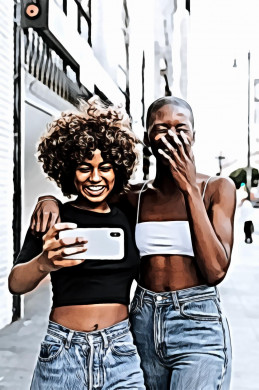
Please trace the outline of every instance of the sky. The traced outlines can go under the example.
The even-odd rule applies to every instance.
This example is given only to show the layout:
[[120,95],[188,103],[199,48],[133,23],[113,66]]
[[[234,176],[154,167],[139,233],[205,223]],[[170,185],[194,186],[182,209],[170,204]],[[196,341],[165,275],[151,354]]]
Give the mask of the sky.
[[[259,48],[258,44],[259,28],[258,18],[259,14],[259,1],[255,0],[193,0],[191,4],[190,35],[188,49],[188,99],[194,110],[196,134],[196,142],[195,151],[197,170],[213,175],[218,171],[218,161],[216,157],[221,153],[226,159],[222,162],[227,166],[222,172],[226,175],[240,166],[246,166],[247,162],[248,96],[248,52],[251,52],[250,69],[250,83],[251,92],[250,96],[251,152],[253,153],[257,150],[259,145],[255,138],[259,138],[258,123],[254,124],[254,79],[259,77]],[[252,156],[252,163],[255,164],[256,158]],[[237,67],[233,67],[235,59]]]

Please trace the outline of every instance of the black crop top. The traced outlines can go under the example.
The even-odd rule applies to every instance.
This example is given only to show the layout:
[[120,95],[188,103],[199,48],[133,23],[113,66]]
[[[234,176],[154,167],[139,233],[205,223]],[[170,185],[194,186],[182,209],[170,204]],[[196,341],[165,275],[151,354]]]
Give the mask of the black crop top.
[[[51,277],[53,296],[53,307],[87,304],[104,303],[119,303],[129,305],[130,288],[133,280],[138,278],[139,266],[139,255],[133,239],[130,227],[127,219],[123,213],[117,208],[113,206],[109,213],[101,213],[80,209],[73,206],[69,203],[60,204],[60,216],[62,222],[75,222],[80,228],[89,227],[120,227],[124,230],[125,242],[125,257],[121,260],[86,260],[82,263],[75,266],[63,268],[50,273]],[[14,265],[28,262],[42,252],[42,238],[35,237],[29,229],[26,235],[23,246],[16,260]]]

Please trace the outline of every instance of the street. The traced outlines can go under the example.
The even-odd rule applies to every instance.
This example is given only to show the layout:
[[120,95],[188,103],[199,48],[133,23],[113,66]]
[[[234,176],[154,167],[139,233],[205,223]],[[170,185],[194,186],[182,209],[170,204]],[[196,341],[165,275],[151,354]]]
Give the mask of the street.
[[[225,311],[228,317],[232,336],[233,356],[233,370],[231,390],[259,390],[259,372],[258,368],[259,356],[259,277],[259,230],[256,224],[253,244],[244,244],[243,226],[238,221],[238,214],[237,212],[235,235],[235,244],[232,257],[232,261],[228,275],[219,287]],[[41,283],[37,290],[25,296],[25,318],[5,327],[0,332],[0,389],[28,390],[39,347],[47,325],[47,318],[50,307],[50,287],[48,280]],[[254,220],[259,222],[259,209],[254,209]]]

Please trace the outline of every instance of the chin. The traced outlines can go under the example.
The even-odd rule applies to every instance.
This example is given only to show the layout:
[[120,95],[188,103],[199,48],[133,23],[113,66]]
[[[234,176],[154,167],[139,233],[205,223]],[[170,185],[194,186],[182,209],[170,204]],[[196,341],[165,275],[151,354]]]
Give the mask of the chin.
[[157,155],[159,156],[155,156],[157,160],[159,163],[160,164],[165,166],[169,166],[170,164],[170,162],[164,157],[160,154]]
[[93,203],[100,203],[106,200],[106,199],[108,195],[107,196],[93,197],[84,196],[84,197],[88,202]]

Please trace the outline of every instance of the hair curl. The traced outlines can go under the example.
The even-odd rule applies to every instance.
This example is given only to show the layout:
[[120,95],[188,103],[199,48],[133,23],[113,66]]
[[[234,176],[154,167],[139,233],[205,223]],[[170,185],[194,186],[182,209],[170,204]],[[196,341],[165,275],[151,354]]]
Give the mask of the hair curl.
[[108,105],[101,101],[97,95],[87,101],[79,100],[80,105],[77,112],[68,112],[62,113],[60,117],[48,125],[48,132],[40,140],[38,148],[38,160],[43,163],[43,169],[50,179],[54,180],[61,189],[64,195],[70,198],[72,194],[77,195],[77,191],[74,184],[75,171],[79,164],[86,159],[92,159],[94,150],[99,149],[104,160],[108,160],[112,163],[115,173],[115,185],[112,193],[118,193],[125,192],[128,187],[128,181],[133,172],[137,162],[137,152],[135,146],[138,141],[131,129],[129,117],[126,113],[120,106]]

